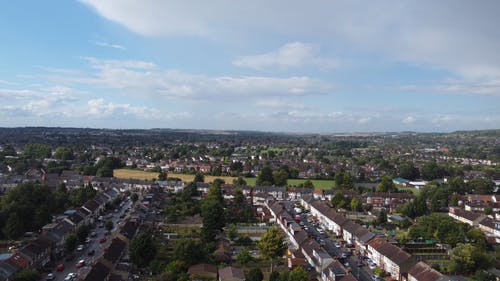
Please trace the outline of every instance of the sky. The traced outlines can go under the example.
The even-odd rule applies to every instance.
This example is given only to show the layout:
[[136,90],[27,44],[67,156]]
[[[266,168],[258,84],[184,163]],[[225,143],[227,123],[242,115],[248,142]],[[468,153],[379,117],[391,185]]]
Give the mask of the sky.
[[239,130],[311,133],[416,131],[421,132],[448,132],[458,130],[499,129],[500,123],[500,2],[495,0],[473,1],[451,0],[378,1],[336,0],[265,0],[244,1],[224,0],[201,1],[137,0],[67,0],[33,1],[17,0],[3,2],[0,15],[0,127],[47,126],[130,129],[167,128],[190,129]]

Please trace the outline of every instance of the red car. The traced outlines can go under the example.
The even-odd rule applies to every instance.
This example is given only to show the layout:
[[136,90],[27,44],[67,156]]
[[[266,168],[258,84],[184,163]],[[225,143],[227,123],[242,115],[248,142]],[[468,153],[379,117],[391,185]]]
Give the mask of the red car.
[[101,242],[101,244],[106,242],[107,241],[105,237],[104,237],[100,239],[99,242],[100,244]]
[[59,264],[56,266],[56,270],[59,272],[63,271],[65,268],[64,264]]

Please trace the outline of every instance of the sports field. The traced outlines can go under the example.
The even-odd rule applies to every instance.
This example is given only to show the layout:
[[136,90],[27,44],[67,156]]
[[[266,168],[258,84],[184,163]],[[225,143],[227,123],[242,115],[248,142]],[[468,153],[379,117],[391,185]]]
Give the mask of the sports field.
[[[114,172],[114,177],[124,179],[131,179],[150,180],[157,179],[159,173],[151,172],[146,172],[138,170],[126,169],[115,169]],[[318,188],[326,189],[330,189],[334,186],[334,182],[331,180],[311,180],[314,186]],[[190,182],[194,179],[194,175],[188,174],[180,174],[168,173],[168,177],[178,178],[185,182]],[[232,183],[235,177],[223,176],[218,176],[220,177],[205,175],[205,182],[211,183],[217,178],[223,179],[227,183]],[[306,181],[308,179],[288,179],[288,186],[296,186]],[[248,185],[252,186],[256,186],[256,178],[244,178]]]

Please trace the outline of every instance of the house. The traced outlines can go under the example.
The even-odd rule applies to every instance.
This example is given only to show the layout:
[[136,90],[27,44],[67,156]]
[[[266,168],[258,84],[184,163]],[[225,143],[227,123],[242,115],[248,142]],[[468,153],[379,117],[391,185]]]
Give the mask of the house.
[[102,211],[104,206],[99,205],[99,203],[93,199],[89,200],[81,207],[84,209],[89,212],[89,221],[92,225],[95,221],[99,216]]
[[112,239],[111,243],[107,249],[103,254],[101,262],[105,265],[112,271],[124,253],[126,249],[126,243],[120,239],[119,238],[115,238],[113,239]]
[[17,272],[21,270],[16,264],[10,261],[10,259],[3,261],[0,262],[0,280],[11,281],[14,276]]
[[477,226],[480,220],[481,220],[486,216],[477,213],[469,212],[471,211],[466,211],[456,207],[449,207],[449,210],[448,215],[456,220],[470,225],[471,226]]
[[49,242],[39,238],[35,239],[26,245],[20,248],[18,251],[30,260],[31,268],[37,269],[41,269],[50,262],[51,254],[51,248]]
[[339,280],[348,274],[347,270],[345,268],[338,260],[334,260],[326,269],[321,272],[321,280],[324,281],[337,281]]
[[110,269],[103,263],[99,261],[94,265],[92,267],[88,274],[87,274],[83,280],[86,281],[107,281],[110,274]]
[[390,193],[378,192],[369,193],[363,194],[362,198],[364,203],[372,206],[374,210],[382,210],[380,209],[395,210],[399,206],[413,199],[415,197],[411,194],[405,193]]
[[346,243],[353,244],[354,244],[354,240],[355,234],[362,226],[353,222],[349,220],[343,225],[343,239]]
[[219,281],[245,281],[245,276],[243,270],[240,268],[229,266],[230,267],[226,267],[219,269],[218,273],[219,275]]
[[380,268],[384,270],[391,275],[394,279],[398,280],[402,280],[408,272],[411,267],[416,263],[415,259],[409,254],[404,251],[400,248],[388,242],[386,237],[374,237],[368,244],[367,251],[369,256],[376,265]]
[[201,263],[203,264],[197,264],[190,266],[187,272],[191,280],[192,279],[217,279],[218,271],[217,267],[216,265]]
[[320,249],[322,247],[321,246],[318,242],[313,239],[310,238],[304,242],[303,243],[301,246],[301,251],[304,256],[308,262],[309,264],[313,265],[315,264],[314,255],[314,250]]
[[421,262],[416,263],[408,272],[408,281],[450,281],[451,279],[437,271],[425,263],[420,261]]
[[322,273],[334,260],[332,256],[322,249],[314,249],[313,252],[313,264],[315,268],[318,273]]

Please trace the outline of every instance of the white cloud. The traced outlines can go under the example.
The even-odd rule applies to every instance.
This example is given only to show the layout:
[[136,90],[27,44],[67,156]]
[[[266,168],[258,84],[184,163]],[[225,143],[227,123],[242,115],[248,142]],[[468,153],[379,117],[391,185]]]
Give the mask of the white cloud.
[[[346,52],[359,51],[372,55],[381,56],[416,65],[448,70],[463,79],[498,79],[500,75],[500,53],[497,48],[500,44],[500,18],[498,14],[500,1],[482,1],[478,3],[465,0],[448,0],[438,1],[424,0],[402,1],[379,1],[367,3],[359,0],[347,1],[333,1],[321,0],[312,2],[283,0],[271,1],[243,1],[217,0],[201,3],[197,1],[113,0],[108,1],[90,0],[80,0],[103,17],[120,24],[137,33],[148,36],[163,36],[178,35],[197,36],[218,40],[239,42],[243,40],[247,42],[275,37],[280,38],[306,38],[310,41],[341,48]],[[288,68],[301,64],[312,52],[308,45],[286,46],[273,53],[242,57],[234,61],[235,65],[259,69],[272,66]],[[288,51],[297,56],[287,56]]]
[[325,81],[305,76],[277,77],[253,76],[219,76],[211,77],[203,75],[196,75],[174,70],[163,70],[151,62],[128,60],[124,61],[114,60],[101,60],[94,58],[85,58],[96,71],[82,75],[63,75],[49,73],[43,77],[59,84],[83,84],[101,88],[118,89],[124,93],[137,97],[168,98],[202,100],[211,100],[224,97],[224,101],[241,101],[241,98],[247,99],[295,96],[317,95],[328,94],[333,90],[333,86]]
[[417,120],[418,119],[413,116],[408,116],[406,117],[401,121],[405,124],[414,124]]
[[118,44],[115,44],[99,41],[93,43],[95,44],[95,45],[103,47],[107,47],[121,50],[125,50],[127,49],[123,46]]
[[295,68],[310,65],[325,68],[331,68],[335,67],[339,64],[332,59],[319,57],[317,54],[317,47],[312,44],[308,44],[299,42],[287,43],[276,51],[268,53],[256,55],[242,56],[232,62],[235,66],[250,68],[259,70],[267,68],[277,68],[282,69]]

